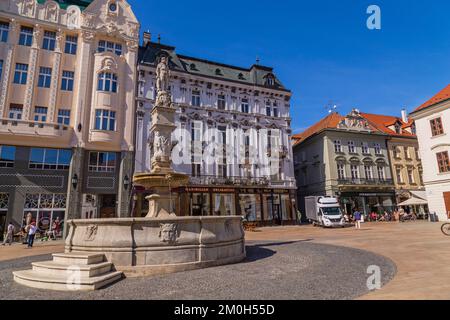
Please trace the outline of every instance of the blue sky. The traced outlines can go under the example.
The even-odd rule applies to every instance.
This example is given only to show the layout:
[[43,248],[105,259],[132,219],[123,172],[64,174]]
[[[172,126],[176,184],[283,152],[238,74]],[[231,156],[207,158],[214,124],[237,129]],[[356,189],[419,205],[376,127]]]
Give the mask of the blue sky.
[[[399,115],[403,106],[411,111],[450,83],[450,20],[448,16],[450,5],[449,0],[380,0],[376,1],[354,0],[320,0],[314,1],[296,0],[232,0],[222,1],[200,0],[178,1],[128,0],[142,25],[142,30],[150,30],[155,39],[161,33],[162,43],[176,46],[178,53],[244,67],[250,67],[259,55],[262,64],[272,66],[284,85],[293,91],[292,109],[293,129],[297,133],[327,115],[327,106],[331,103],[337,104],[339,113],[345,114],[355,107],[367,112]],[[381,7],[382,29],[373,31],[366,29],[367,7],[373,3]]]

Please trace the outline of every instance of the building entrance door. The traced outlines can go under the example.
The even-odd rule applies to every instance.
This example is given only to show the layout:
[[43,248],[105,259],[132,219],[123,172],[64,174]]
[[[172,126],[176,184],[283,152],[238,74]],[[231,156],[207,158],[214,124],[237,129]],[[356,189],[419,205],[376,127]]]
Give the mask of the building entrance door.
[[3,241],[4,239],[4,234],[6,226],[6,213],[4,213],[0,212],[0,241]]
[[116,195],[102,195],[101,198],[100,214],[100,218],[104,219],[109,218],[115,218],[116,216]]
[[450,192],[445,192],[444,195],[444,199],[446,210],[446,214],[449,219],[450,217]]

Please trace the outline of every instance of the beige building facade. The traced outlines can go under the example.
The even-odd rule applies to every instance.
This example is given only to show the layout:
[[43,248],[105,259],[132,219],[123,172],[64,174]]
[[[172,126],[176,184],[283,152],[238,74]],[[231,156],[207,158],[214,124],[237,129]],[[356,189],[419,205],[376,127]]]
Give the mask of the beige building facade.
[[57,1],[35,0],[8,0],[0,2],[0,182],[0,229],[7,219],[20,226],[24,216],[30,214],[45,229],[52,220],[85,217],[102,217],[123,216],[129,214],[130,182],[133,173],[134,151],[135,78],[139,35],[139,24],[128,3],[123,0],[87,0]]

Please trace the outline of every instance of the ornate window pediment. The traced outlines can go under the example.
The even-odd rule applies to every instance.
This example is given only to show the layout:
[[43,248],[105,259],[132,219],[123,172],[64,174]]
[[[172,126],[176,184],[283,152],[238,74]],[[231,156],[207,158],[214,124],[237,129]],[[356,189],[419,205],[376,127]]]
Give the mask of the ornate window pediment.
[[106,72],[111,72],[116,73],[118,70],[118,65],[114,59],[112,58],[114,57],[106,57],[102,60],[101,65],[101,69],[97,71],[99,72],[97,73]]

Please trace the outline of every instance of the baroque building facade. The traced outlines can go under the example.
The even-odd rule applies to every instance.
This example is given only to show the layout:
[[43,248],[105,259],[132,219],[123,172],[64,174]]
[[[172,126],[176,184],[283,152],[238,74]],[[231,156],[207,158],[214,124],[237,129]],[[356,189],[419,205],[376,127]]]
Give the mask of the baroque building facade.
[[[150,162],[152,155],[153,138],[150,134],[152,109],[155,104],[156,66],[162,57],[169,60],[170,74],[170,90],[173,103],[177,110],[175,117],[177,128],[172,136],[172,160],[175,171],[188,174],[190,178],[189,184],[174,191],[181,195],[175,206],[176,215],[206,216],[211,215],[242,215],[249,221],[264,225],[293,223],[296,219],[295,186],[292,158],[290,104],[291,92],[284,87],[274,73],[272,68],[256,64],[248,69],[181,55],[175,52],[174,47],[152,42],[149,33],[144,33],[144,43],[139,52],[138,73],[136,141],[136,173],[151,171]],[[135,214],[139,216],[146,214],[148,210],[143,199],[147,191],[137,189]]]
[[416,126],[414,121],[408,118],[406,110],[402,110],[402,117],[383,115],[362,113],[363,117],[365,118],[380,131],[388,135],[387,140],[387,146],[389,153],[390,164],[396,191],[396,205],[408,207],[407,209],[411,209],[417,214],[424,214],[428,213],[428,207],[425,201],[416,199],[426,199],[425,188],[423,180],[423,169],[416,131]]
[[395,186],[392,177],[387,142],[387,135],[379,130],[364,117],[358,110],[354,109],[351,113],[344,117],[335,112],[332,113],[300,134],[294,135],[293,139],[295,175],[297,179],[299,207],[303,215],[305,211],[305,196],[328,196],[337,197],[346,213],[351,214],[357,209],[366,214],[383,210],[393,210],[396,201]]
[[415,121],[419,145],[423,163],[423,178],[430,212],[437,214],[440,220],[447,221],[450,217],[450,134],[450,85],[449,85],[416,109],[410,116]]
[[123,0],[75,0],[57,1],[35,0],[7,0],[0,2],[0,75],[1,79],[0,96],[0,211],[2,226],[7,219],[20,226],[25,215],[31,214],[41,228],[48,228],[49,223],[59,217],[61,221],[73,218],[123,216],[128,214],[131,191],[128,182],[132,178],[134,161],[134,130],[136,66],[139,41],[139,24],[128,3]]

